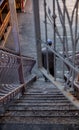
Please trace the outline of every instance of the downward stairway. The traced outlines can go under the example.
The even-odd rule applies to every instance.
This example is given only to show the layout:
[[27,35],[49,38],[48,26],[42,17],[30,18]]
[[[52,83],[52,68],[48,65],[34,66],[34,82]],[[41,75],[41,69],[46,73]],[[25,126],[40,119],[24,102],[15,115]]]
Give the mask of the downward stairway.
[[7,109],[5,113],[0,116],[0,122],[3,123],[24,123],[29,124],[27,123],[38,124],[54,124],[52,123],[61,124],[79,124],[79,111],[69,102],[55,86],[49,82],[46,82],[42,79],[44,78],[39,78],[38,80],[31,85],[28,85],[24,94],[20,99],[14,100]]

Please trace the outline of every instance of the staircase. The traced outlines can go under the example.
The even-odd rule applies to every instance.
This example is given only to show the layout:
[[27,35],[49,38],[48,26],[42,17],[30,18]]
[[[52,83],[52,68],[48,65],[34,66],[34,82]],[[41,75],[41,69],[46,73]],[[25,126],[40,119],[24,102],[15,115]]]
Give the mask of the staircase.
[[76,107],[73,106],[62,94],[54,85],[49,82],[46,82],[42,79],[44,78],[40,78],[30,86],[28,85],[24,94],[20,99],[18,99],[11,103],[9,107],[7,108],[6,113],[1,115],[0,118],[0,122],[3,123],[24,123],[29,124],[27,123],[36,124],[54,124],[52,123],[61,124],[79,124],[79,112]]

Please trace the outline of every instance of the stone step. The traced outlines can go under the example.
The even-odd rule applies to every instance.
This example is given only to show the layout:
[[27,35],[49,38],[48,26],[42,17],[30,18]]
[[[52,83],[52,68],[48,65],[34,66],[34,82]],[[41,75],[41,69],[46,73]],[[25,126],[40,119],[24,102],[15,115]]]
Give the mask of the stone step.
[[15,103],[23,103],[21,102],[26,103],[56,103],[54,104],[58,103],[56,104],[61,103],[63,104],[64,103],[70,104],[70,102],[66,99],[62,100],[64,99],[58,100],[54,99],[56,100],[50,99],[42,99],[42,98],[38,100],[39,99],[26,99],[22,98],[24,99],[19,99],[14,102]]
[[50,118],[53,117],[72,117],[79,118],[79,112],[76,110],[49,110],[51,111],[47,110],[26,110],[28,111],[22,110],[16,110],[18,111],[9,112],[8,111],[5,115],[6,118],[7,116],[14,117],[19,117],[17,116],[22,117],[47,117],[45,118],[50,117]]
[[[25,100],[29,99],[27,100],[47,100],[47,99],[52,100],[63,100],[63,101],[67,99],[64,97],[54,96],[50,97],[52,96],[45,96],[47,97],[43,96],[44,97],[38,96],[26,96],[28,97],[25,96],[21,99]],[[61,99],[61,98],[62,98],[63,99]]]
[[58,97],[62,98],[64,96],[61,94],[47,94],[49,93],[43,94],[36,93],[32,94],[26,94],[28,93],[24,94],[24,96],[29,97],[46,97],[44,98],[48,97],[46,98],[51,97]]
[[22,110],[20,111],[25,110],[23,111],[31,110],[31,111],[35,110],[33,111],[38,110],[50,110],[48,111],[53,110],[61,111],[60,110],[62,111],[65,110],[77,110],[78,111],[74,106],[70,105],[60,105],[62,104],[58,105],[48,105],[50,104],[46,105],[47,104],[43,105],[42,104],[40,105],[41,104],[37,105],[35,104],[33,105],[29,104],[31,105],[20,104],[18,105],[19,104],[13,105],[12,105],[7,109],[13,111],[17,111]]
[[44,95],[46,94],[51,95],[64,95],[62,93],[58,92],[51,91],[53,92],[45,91],[38,91],[36,92],[26,92],[23,94],[30,95],[28,94],[34,95],[32,94]]
[[42,107],[47,106],[54,106],[61,107],[59,106],[63,107],[61,106],[66,106],[70,108],[72,105],[72,107],[74,106],[70,103],[63,103],[65,102],[61,103],[62,102],[55,104],[57,103],[50,102],[52,101],[48,102],[41,102],[43,103],[39,102],[35,103],[37,102],[32,103],[34,102],[27,102],[19,101],[21,102],[17,102],[11,105],[16,106],[44,106]]
[[[32,122],[37,123],[35,122],[39,123],[39,121],[44,123],[53,121],[57,123],[61,121],[66,120],[68,124],[69,123],[69,119],[71,123],[71,119],[76,122],[79,122],[78,120],[79,118],[79,111],[69,102],[66,98],[57,88],[51,89],[49,89],[50,85],[46,84],[45,86],[40,85],[40,90],[39,87],[39,82],[35,87],[36,82],[38,82],[37,80],[35,83],[28,87],[27,87],[26,91],[23,96],[11,103],[9,107],[6,109],[6,113],[1,117],[3,121],[4,119],[6,123],[7,122],[25,122],[25,121],[29,123],[29,122],[34,123]],[[51,87],[53,87],[52,85]]]

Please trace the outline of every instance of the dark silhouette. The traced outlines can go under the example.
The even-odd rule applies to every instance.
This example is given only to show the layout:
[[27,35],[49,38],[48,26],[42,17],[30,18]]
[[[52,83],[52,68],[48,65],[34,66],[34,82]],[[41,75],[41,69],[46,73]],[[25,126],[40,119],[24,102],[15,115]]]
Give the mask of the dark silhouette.
[[[52,76],[54,76],[54,56],[53,52],[52,52],[48,49],[48,59],[49,67],[49,71]],[[43,48],[42,51],[42,60],[43,66],[46,70],[47,68],[47,58],[46,54],[47,50],[46,48]],[[52,41],[50,40],[48,40],[47,45],[51,47],[52,45]],[[47,78],[45,76],[45,80],[47,80]]]

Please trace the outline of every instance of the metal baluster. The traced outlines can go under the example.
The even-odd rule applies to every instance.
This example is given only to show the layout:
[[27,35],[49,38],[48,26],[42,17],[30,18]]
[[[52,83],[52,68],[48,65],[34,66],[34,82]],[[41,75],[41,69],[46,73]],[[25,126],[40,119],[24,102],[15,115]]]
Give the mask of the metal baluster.
[[6,68],[5,61],[5,55],[2,51],[1,59],[3,63],[2,62],[2,67],[1,78],[0,76],[1,84],[2,82],[5,77]]
[[[4,70],[2,81],[7,84],[9,80],[8,76],[9,72],[10,67],[9,69],[9,64],[6,60],[6,55],[7,57],[8,58],[9,58],[9,57],[8,53],[4,52],[3,51],[4,56],[4,60],[5,64],[4,63],[4,68],[5,72]],[[10,59],[8,59],[8,60],[9,60]]]
[[[47,18],[46,5],[46,3],[47,5],[46,0],[44,0],[44,11],[45,23],[45,40],[47,45],[48,34],[47,33]],[[49,67],[48,54],[48,48],[46,46],[46,54],[47,66],[47,74],[49,74]]]
[[75,24],[75,38],[74,43],[75,41],[74,45],[75,43],[75,48],[74,48],[76,52],[76,42],[78,30],[78,11],[79,1],[78,1],[76,9],[76,13]]
[[[67,7],[66,4],[64,4],[64,0],[61,1],[63,2],[64,5],[64,8],[65,8],[65,12],[67,16],[68,22],[69,23],[70,33],[71,34],[71,43],[72,43],[73,53],[72,53],[72,61],[73,61],[73,63],[74,63],[74,35],[73,36],[72,21],[71,21],[72,19],[70,19],[69,13],[67,9]],[[74,69],[72,70],[72,77],[74,77],[74,73],[73,73],[74,72]],[[72,83],[71,83],[73,88],[73,78],[72,78]],[[74,65],[74,64],[73,64]]]
[[[75,8],[76,9],[75,20],[75,32],[74,37],[75,35],[74,39],[73,50],[73,57],[72,55],[73,59],[73,65],[75,68],[75,57],[76,45],[77,32],[78,24],[78,5],[79,3],[78,0]],[[73,69],[72,74],[72,86],[73,88],[73,83],[75,76],[75,71]]]
[[[65,57],[65,34],[66,36],[65,29],[65,8],[66,0],[64,0],[63,7],[63,57]],[[64,74],[65,70],[64,61],[63,63],[63,80],[64,78]]]
[[[56,34],[55,30],[56,24],[56,20],[55,7],[55,0],[53,0],[53,29],[54,41],[54,49],[56,52]],[[56,56],[54,52],[54,78],[56,81]]]

